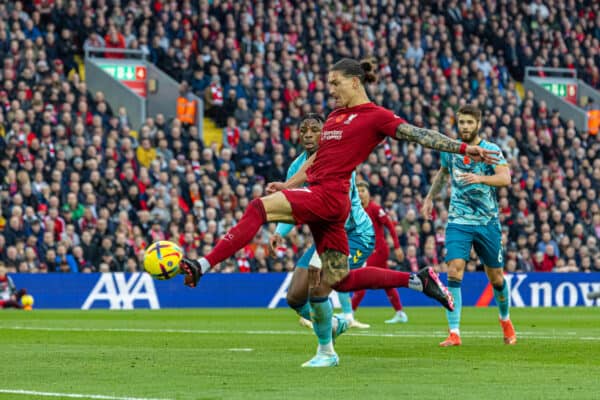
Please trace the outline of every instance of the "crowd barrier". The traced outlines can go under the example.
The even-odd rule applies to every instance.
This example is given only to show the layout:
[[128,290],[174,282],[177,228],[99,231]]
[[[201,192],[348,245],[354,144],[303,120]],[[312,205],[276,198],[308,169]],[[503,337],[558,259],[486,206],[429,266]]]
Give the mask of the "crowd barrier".
[[[251,274],[207,274],[196,289],[184,288],[181,275],[169,281],[155,281],[146,273],[125,274],[121,273],[102,274],[11,274],[17,288],[24,288],[35,297],[35,308],[46,309],[114,309],[208,307],[242,307],[265,308],[287,307],[285,299],[291,275],[286,273]],[[600,306],[600,299],[588,300],[585,294],[600,290],[600,273],[585,274],[581,273],[530,273],[526,274],[507,274],[506,279],[509,284],[512,305],[516,307],[543,307]],[[484,306],[494,305],[493,291],[484,273],[467,273],[463,281],[463,306]],[[407,306],[432,306],[437,304],[420,293],[407,289],[399,289],[403,304]],[[383,290],[368,291],[361,306],[385,306],[389,304]],[[332,296],[333,301],[337,306],[337,296]]]

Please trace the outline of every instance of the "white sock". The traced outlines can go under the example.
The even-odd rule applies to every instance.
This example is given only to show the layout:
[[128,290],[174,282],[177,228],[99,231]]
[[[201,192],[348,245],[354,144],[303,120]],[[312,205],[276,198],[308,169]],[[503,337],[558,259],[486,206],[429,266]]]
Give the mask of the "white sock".
[[423,290],[423,284],[421,280],[416,274],[412,273],[410,276],[408,286],[411,289],[416,290],[422,292]]
[[343,315],[345,319],[349,322],[353,321],[354,320],[353,313],[344,313]]
[[501,318],[503,317],[499,316],[500,320],[505,321],[511,320],[510,319],[510,314],[509,314],[505,317],[507,318]]
[[324,345],[320,344],[318,346],[317,353],[334,354],[335,354],[335,352],[332,341],[328,342],[330,343]]
[[203,274],[211,268],[211,266],[207,259],[203,257],[202,257],[197,260],[199,263],[201,267],[201,271]]
[[460,336],[460,332],[459,328],[452,328],[454,329],[450,329],[450,333],[454,333],[459,336]]
[[403,310],[400,310],[395,313],[399,316],[403,316],[404,314]]

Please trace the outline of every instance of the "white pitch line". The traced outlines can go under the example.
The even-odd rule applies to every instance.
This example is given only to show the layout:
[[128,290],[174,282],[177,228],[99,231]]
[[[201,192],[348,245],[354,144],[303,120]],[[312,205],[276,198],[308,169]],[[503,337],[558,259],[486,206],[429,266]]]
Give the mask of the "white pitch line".
[[86,399],[113,400],[171,400],[169,399],[146,398],[134,397],[121,397],[101,395],[85,394],[63,393],[45,392],[25,390],[7,389],[0,389],[0,393],[6,394],[23,395],[29,395],[45,397],[56,397]]
[[229,348],[228,351],[235,352],[251,352],[255,349],[251,348]]
[[[169,333],[192,334],[234,334],[257,335],[310,335],[309,331],[299,330],[204,330],[182,329],[159,329],[137,328],[78,328],[56,327],[36,327],[14,326],[0,326],[0,330],[20,330],[60,332],[112,332],[135,333]],[[528,339],[567,340],[575,340],[600,341],[600,336],[596,337],[577,337],[577,332],[570,331],[564,332],[523,332],[517,331],[517,336],[523,337]],[[446,335],[446,331],[415,331],[411,332],[379,333],[362,332],[358,333],[346,332],[344,336],[363,337],[388,337],[392,338],[396,337],[401,338],[405,337],[414,338],[422,337],[431,338],[436,338]],[[498,331],[475,332],[474,333],[464,332],[460,333],[464,337],[481,338],[498,338],[501,333]]]

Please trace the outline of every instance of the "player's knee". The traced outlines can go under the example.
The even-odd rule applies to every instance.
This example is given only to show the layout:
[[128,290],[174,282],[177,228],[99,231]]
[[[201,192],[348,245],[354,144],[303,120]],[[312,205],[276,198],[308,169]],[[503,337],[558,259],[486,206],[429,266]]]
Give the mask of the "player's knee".
[[453,279],[456,280],[462,280],[462,277],[465,266],[464,267],[465,262],[462,260],[454,260],[449,262],[448,267],[448,277]]
[[289,307],[293,309],[297,309],[303,306],[307,301],[307,296],[303,296],[298,293],[290,292],[288,292],[286,296],[286,300]]
[[248,203],[248,207],[251,207],[256,208],[263,211],[264,213],[265,207],[263,201],[259,198],[255,198]]
[[498,290],[502,290],[504,283],[504,277],[502,273],[502,269],[498,268],[499,273],[493,273],[489,275],[489,280],[491,285]]
[[251,212],[254,214],[252,215],[257,215],[261,218],[266,222],[267,220],[267,214],[265,205],[261,199],[260,198],[256,198],[254,199],[248,203],[248,206],[246,210],[246,213]]
[[349,271],[348,256],[338,251],[332,250],[325,250],[320,256],[322,262],[323,274],[323,278],[328,285],[332,285],[340,281],[348,275]]
[[459,273],[455,271],[450,271],[452,270],[448,269],[448,280],[450,280],[458,282],[462,281],[462,274]]

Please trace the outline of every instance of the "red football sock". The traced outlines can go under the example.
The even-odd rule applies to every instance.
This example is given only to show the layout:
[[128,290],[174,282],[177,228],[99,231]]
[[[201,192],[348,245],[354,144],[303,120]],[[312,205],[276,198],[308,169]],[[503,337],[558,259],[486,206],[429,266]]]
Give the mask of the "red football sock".
[[402,306],[401,302],[400,297],[397,290],[395,288],[393,289],[390,288],[385,290],[388,298],[395,311],[400,311],[402,310]]
[[263,203],[260,199],[254,199],[249,204],[244,214],[238,223],[227,232],[218,242],[213,250],[205,257],[212,267],[233,255],[240,249],[252,240],[260,228],[266,221],[266,214]]
[[351,292],[366,289],[384,289],[402,287],[408,287],[410,273],[396,271],[374,267],[364,267],[352,271],[342,280],[331,287],[338,292]]
[[366,293],[366,290],[360,290],[355,292],[354,291],[352,298],[352,309],[355,311],[358,307],[360,304]]

